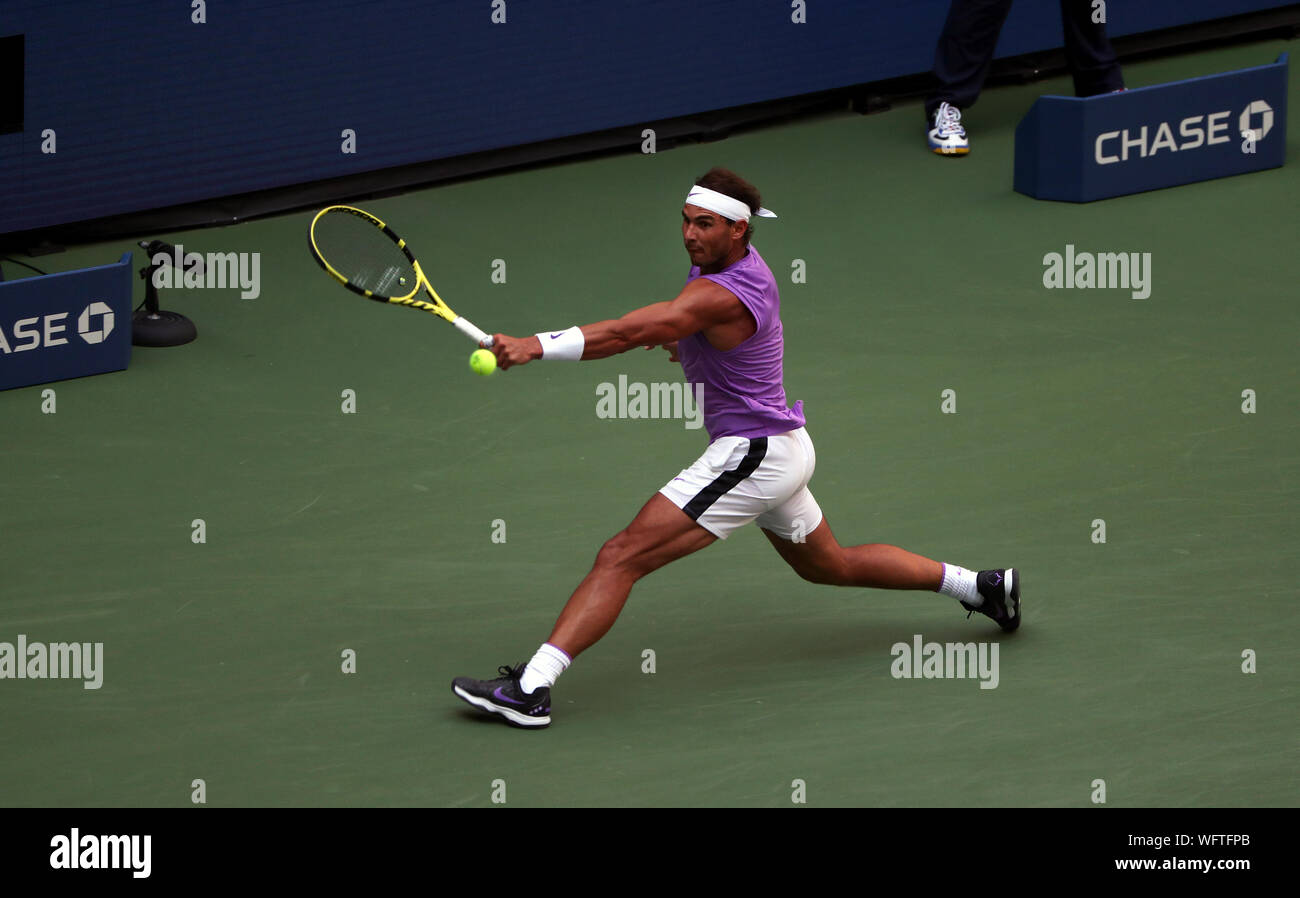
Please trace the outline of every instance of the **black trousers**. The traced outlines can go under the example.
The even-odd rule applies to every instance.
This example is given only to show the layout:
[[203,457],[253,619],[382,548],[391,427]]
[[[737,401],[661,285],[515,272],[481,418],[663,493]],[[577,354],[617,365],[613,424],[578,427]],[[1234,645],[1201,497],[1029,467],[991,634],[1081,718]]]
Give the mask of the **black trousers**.
[[[926,113],[928,121],[943,101],[963,110],[975,103],[988,73],[1001,29],[1014,0],[953,0],[936,49],[934,73],[941,85],[926,102]],[[1066,60],[1073,77],[1076,95],[1083,97],[1114,91],[1124,87],[1121,69],[1102,23],[1093,23],[1093,0],[1060,0]]]

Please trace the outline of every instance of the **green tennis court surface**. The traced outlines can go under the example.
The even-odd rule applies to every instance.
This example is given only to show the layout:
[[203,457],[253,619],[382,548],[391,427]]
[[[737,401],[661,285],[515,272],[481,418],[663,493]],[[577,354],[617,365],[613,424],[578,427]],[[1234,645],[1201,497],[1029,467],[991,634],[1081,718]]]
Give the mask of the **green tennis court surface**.
[[[936,594],[833,589],[799,581],[753,528],[642,580],[614,630],[558,681],[551,729],[524,733],[472,712],[449,692],[453,675],[485,676],[532,655],[603,541],[704,448],[705,434],[673,419],[601,419],[595,412],[600,383],[676,381],[681,371],[657,351],[576,365],[540,364],[482,379],[467,370],[471,344],[435,317],[360,301],[324,277],[304,247],[308,213],[163,237],[196,251],[261,252],[262,291],[163,291],[162,305],[193,317],[201,337],[183,349],[136,349],[127,372],[0,393],[0,530],[4,535],[0,641],[103,643],[102,688],[70,680],[0,680],[0,805],[15,806],[187,806],[199,778],[209,805],[490,805],[503,780],[507,805],[788,805],[800,779],[809,805],[1089,806],[1101,779],[1109,806],[1249,806],[1297,804],[1297,394],[1297,160],[1278,170],[1080,206],[1033,201],[1010,191],[1013,127],[1038,93],[1069,92],[1063,80],[988,92],[966,116],[974,150],[966,160],[932,158],[914,104],[872,117],[832,114],[652,155],[624,155],[479,179],[359,204],[395,223],[448,303],[487,330],[520,334],[600,320],[676,294],[687,272],[677,213],[693,177],[719,163],[756,182],[779,221],[759,221],[754,240],[782,284],[788,397],[804,400],[819,463],[812,487],[841,543],[884,542],[975,569],[1016,565],[1025,577],[1023,629],[1010,638]],[[1044,255],[1075,251],[1151,253],[1152,292],[1043,288]],[[1000,679],[895,679],[891,646],[924,642],[998,642]],[[1269,62],[1288,44],[1270,42],[1126,67],[1133,86]],[[60,270],[107,262],[132,245],[125,239],[42,260]],[[941,413],[942,391],[955,391],[956,414]],[[41,413],[45,388],[55,390],[57,413]],[[1243,414],[1243,390],[1254,390],[1258,411]]]

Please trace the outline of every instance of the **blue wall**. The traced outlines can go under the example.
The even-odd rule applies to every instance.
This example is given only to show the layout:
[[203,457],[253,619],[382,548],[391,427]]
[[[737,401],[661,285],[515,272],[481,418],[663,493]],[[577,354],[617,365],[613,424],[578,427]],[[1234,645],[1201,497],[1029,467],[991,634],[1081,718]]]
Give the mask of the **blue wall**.
[[[928,71],[948,0],[807,0],[807,24],[791,23],[791,0],[504,0],[507,22],[492,23],[493,0],[276,0],[208,0],[205,24],[193,24],[189,1],[121,0],[113,3],[4,0],[0,4],[0,35],[26,33],[25,132],[0,136],[0,234],[274,187],[628,125],[630,149],[639,143],[639,123]],[[1116,36],[1286,5],[1288,0],[1112,0],[1108,5],[1111,34]],[[1057,2],[1019,0],[1008,21],[997,51],[1002,57],[1061,45]],[[357,154],[340,153],[340,131],[356,130]],[[41,153],[42,130],[56,131],[57,154]]]

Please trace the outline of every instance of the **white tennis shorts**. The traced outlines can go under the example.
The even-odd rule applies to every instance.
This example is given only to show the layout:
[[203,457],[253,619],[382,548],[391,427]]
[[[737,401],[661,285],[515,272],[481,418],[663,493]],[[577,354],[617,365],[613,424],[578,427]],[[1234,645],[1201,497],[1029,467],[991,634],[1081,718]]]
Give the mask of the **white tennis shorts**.
[[807,487],[815,468],[815,449],[804,427],[786,433],[762,438],[724,437],[712,442],[702,456],[659,491],[705,529],[724,540],[737,529],[753,521],[787,541],[803,541],[822,521],[822,511]]

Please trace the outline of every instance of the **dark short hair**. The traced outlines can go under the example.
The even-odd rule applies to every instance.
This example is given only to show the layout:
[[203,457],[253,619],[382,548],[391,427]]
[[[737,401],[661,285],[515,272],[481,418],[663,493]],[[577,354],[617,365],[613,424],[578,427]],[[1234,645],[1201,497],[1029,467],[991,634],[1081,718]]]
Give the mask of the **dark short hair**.
[[[720,167],[714,167],[694,181],[696,185],[716,191],[745,203],[749,208],[752,216],[762,207],[761,195],[756,187],[730,170]],[[753,218],[747,224],[743,243],[748,247],[753,231]],[[734,224],[734,220],[723,218],[730,224]]]

